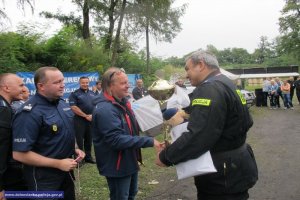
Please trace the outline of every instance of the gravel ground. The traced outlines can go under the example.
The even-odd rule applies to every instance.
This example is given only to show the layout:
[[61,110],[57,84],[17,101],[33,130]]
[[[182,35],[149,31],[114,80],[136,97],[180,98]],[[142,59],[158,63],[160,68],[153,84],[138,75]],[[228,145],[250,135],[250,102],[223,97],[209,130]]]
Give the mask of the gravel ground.
[[[251,200],[300,200],[300,128],[300,106],[296,105],[294,110],[282,110],[284,109],[271,110],[265,107],[254,107],[250,108],[253,114],[254,124],[252,128],[250,129],[247,142],[251,145],[254,151],[259,171],[259,179],[257,183],[253,188],[249,190]],[[178,181],[175,175],[170,175],[166,176],[160,176],[159,183],[155,189],[146,199],[149,200],[192,200],[196,199],[196,189],[193,183],[193,178]]]

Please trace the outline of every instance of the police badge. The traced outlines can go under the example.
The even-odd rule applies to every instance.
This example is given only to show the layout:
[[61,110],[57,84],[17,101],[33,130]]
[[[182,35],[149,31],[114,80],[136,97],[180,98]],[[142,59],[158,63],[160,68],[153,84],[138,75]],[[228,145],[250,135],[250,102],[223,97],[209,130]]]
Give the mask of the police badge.
[[57,133],[58,129],[57,125],[55,124],[53,124],[52,127],[52,131],[55,135]]

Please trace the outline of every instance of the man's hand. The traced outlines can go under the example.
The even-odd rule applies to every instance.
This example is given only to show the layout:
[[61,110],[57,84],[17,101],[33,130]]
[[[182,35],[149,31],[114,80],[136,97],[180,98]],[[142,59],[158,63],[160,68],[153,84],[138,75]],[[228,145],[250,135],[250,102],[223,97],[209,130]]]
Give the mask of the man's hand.
[[86,115],[85,119],[88,121],[92,121],[92,115]]
[[161,167],[168,167],[166,165],[161,162],[159,156],[160,152],[157,152],[156,155],[155,164]]
[[0,193],[0,200],[6,200],[4,193],[4,191],[3,189]]
[[156,152],[158,152],[162,151],[165,147],[165,143],[162,143],[155,139],[154,140],[154,145]]
[[84,152],[81,150],[77,148],[76,150],[75,148],[75,152],[77,156],[77,157],[75,161],[78,162],[79,162],[85,158],[85,152]]
[[66,159],[59,160],[59,163],[58,168],[63,171],[66,171],[67,172],[72,170],[76,168],[77,164],[77,162],[73,159],[68,158]]

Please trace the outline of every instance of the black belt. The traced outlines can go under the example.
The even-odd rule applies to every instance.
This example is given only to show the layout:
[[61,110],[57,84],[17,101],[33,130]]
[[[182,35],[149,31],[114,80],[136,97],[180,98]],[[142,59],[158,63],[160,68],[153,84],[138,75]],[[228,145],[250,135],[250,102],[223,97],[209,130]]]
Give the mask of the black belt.
[[212,154],[212,158],[217,159],[223,159],[225,158],[234,156],[239,154],[247,150],[247,144],[245,143],[239,147],[235,149],[223,152],[219,152],[214,154]]

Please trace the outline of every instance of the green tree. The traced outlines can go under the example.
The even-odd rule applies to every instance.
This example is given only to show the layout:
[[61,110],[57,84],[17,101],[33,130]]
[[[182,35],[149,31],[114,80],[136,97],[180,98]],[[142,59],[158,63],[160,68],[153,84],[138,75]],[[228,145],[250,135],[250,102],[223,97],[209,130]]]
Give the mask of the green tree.
[[174,3],[174,0],[135,0],[128,9],[127,20],[129,24],[128,28],[130,33],[136,35],[145,33],[146,41],[147,69],[147,73],[150,74],[150,55],[149,36],[151,35],[158,41],[164,41],[171,42],[172,40],[181,29],[181,25],[179,21],[180,17],[184,14],[185,10],[185,5],[179,8],[172,8],[172,4]]
[[282,17],[279,18],[280,33],[282,34],[281,39],[281,51],[292,55],[297,58],[298,62],[300,62],[300,1],[298,0],[286,0],[286,3],[284,7],[281,12],[282,12]]

